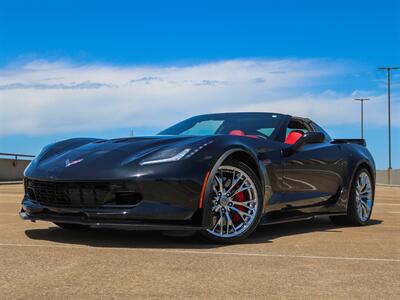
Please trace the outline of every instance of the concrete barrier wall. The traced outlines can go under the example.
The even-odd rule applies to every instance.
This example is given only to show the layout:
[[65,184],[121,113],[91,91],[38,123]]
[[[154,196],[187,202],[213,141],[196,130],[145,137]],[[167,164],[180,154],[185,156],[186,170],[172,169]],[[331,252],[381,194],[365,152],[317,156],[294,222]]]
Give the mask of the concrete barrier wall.
[[0,181],[15,181],[22,180],[23,176],[23,172],[30,162],[30,160],[22,160],[8,159],[0,158]]
[[389,177],[389,171],[387,170],[378,170],[376,173],[376,180],[378,184],[379,184],[400,185],[400,169],[392,169]]

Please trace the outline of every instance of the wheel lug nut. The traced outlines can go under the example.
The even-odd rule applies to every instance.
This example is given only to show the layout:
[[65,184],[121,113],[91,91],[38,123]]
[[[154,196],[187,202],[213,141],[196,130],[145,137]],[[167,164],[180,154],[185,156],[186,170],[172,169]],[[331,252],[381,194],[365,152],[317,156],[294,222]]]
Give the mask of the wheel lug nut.
[[230,202],[229,201],[228,206],[232,206],[232,203]]

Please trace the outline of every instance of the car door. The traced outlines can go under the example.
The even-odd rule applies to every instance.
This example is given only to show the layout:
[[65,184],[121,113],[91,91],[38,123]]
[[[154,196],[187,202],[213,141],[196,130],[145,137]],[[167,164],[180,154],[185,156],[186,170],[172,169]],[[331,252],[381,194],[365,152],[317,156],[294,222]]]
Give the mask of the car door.
[[[343,185],[343,174],[346,160],[344,159],[340,146],[330,143],[331,139],[327,134],[325,139],[322,143],[306,144],[297,151],[287,156],[283,157],[282,162],[283,170],[282,185],[284,192],[284,200],[282,209],[294,211],[300,213],[308,213],[322,210],[329,209],[329,203],[337,198]],[[294,119],[289,123],[288,132],[293,130],[310,131],[316,131],[310,120]]]

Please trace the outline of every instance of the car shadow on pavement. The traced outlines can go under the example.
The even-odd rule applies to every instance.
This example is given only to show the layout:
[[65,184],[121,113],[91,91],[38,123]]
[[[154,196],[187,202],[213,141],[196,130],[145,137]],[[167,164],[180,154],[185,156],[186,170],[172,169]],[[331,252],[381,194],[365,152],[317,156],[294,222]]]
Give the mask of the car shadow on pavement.
[[[49,241],[63,244],[110,248],[144,248],[183,249],[209,249],[222,247],[227,245],[208,243],[198,238],[195,234],[165,233],[158,231],[131,231],[102,228],[90,229],[79,231],[64,230],[54,225],[48,228],[36,229],[29,229],[25,231],[26,236],[33,240]],[[249,237],[240,243],[243,244],[260,244],[271,243],[278,238],[288,236],[315,232],[338,233],[342,232],[342,226],[334,225],[325,217],[319,217],[312,220],[261,226]],[[383,221],[374,219],[369,222],[368,226],[374,226],[382,223]]]

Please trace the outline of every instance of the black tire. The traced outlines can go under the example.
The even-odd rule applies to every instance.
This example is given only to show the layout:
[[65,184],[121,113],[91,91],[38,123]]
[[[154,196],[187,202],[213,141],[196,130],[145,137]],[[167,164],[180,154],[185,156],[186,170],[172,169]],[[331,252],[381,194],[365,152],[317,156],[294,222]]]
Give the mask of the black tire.
[[89,228],[89,226],[87,225],[78,224],[66,223],[62,223],[54,222],[54,224],[66,230],[77,231],[85,230]]
[[[375,191],[375,187],[372,176],[368,170],[364,168],[360,168],[356,173],[352,182],[349,200],[348,199],[347,215],[341,216],[331,216],[330,219],[334,224],[341,225],[350,225],[361,226],[365,225],[369,222],[373,207]],[[357,210],[357,202],[356,198],[357,182],[361,174],[366,174],[369,178],[370,183],[371,187],[371,197],[372,203],[367,218],[362,219],[359,214]]]
[[[216,236],[206,230],[202,230],[198,232],[199,236],[207,241],[210,241],[215,243],[226,244],[236,243],[241,241],[248,237],[257,227],[260,221],[262,213],[263,207],[263,198],[262,187],[259,179],[252,169],[247,165],[240,161],[236,160],[226,160],[220,167],[226,166],[229,167],[234,167],[239,169],[246,173],[254,183],[257,196],[257,210],[252,224],[241,234],[237,236],[233,237],[222,237]],[[211,205],[207,206],[211,209]],[[209,198],[207,201],[211,201]],[[208,198],[211,196],[209,194]]]

